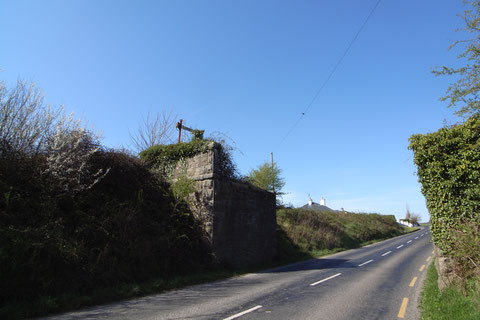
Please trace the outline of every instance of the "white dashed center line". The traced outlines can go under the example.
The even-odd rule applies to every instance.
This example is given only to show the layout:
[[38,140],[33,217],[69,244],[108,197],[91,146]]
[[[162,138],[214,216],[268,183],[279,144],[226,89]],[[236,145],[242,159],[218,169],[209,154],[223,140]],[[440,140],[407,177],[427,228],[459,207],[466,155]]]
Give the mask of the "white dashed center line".
[[413,240],[409,240],[409,241],[406,242],[408,243],[413,242],[411,241]]
[[385,256],[391,253],[391,251],[389,251],[387,252],[381,255],[384,256]]
[[246,314],[254,311],[263,307],[260,305],[259,305],[252,308],[236,314],[231,316],[227,318],[222,319],[225,320],[230,320],[238,318]]
[[357,266],[359,267],[363,266],[373,261],[374,260],[369,260],[365,262]]
[[404,245],[403,244],[397,247],[395,248],[398,249],[399,249],[403,247]]
[[339,274],[336,274],[327,278],[324,279],[311,284],[310,285],[310,286],[314,286],[321,283],[336,277],[341,275],[341,273],[337,273]]

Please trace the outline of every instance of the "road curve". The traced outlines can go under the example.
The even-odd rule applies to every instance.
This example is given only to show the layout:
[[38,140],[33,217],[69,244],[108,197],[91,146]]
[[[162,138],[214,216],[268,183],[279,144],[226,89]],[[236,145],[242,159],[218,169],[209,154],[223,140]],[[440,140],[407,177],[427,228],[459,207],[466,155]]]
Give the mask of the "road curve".
[[224,280],[189,287],[156,295],[94,307],[51,317],[45,319],[225,319],[329,319],[419,319],[419,313],[417,308],[420,290],[429,263],[432,258],[432,248],[429,229],[426,227],[419,231],[360,248],[264,271]]

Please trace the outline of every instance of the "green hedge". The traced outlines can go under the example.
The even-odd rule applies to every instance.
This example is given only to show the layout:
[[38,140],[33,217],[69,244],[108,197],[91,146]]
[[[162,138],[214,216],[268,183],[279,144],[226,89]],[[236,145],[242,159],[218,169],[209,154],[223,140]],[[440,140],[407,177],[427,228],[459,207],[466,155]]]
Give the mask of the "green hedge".
[[446,254],[452,254],[456,237],[454,235],[459,225],[478,224],[480,219],[480,118],[478,115],[470,118],[463,124],[442,128],[436,132],[423,135],[422,134],[412,135],[409,148],[414,151],[414,161],[417,167],[417,172],[431,217],[431,231],[435,244]]

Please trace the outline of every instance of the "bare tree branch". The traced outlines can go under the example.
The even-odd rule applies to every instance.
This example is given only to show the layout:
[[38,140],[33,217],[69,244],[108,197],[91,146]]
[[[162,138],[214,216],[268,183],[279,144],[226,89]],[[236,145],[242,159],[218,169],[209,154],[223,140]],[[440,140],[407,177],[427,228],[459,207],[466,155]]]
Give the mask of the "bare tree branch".
[[174,133],[177,116],[173,114],[173,109],[168,112],[163,111],[160,115],[159,113],[151,117],[150,111],[144,119],[142,125],[138,127],[136,134],[130,134],[130,135],[134,149],[139,152],[155,145],[167,144],[172,141],[172,134]]

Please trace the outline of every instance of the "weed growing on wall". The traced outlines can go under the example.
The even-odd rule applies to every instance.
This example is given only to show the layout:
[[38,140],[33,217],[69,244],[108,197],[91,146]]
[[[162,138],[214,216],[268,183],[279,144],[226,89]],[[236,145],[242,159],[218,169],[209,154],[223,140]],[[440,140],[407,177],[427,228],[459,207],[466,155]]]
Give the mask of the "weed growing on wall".
[[185,161],[181,159],[177,166],[178,170],[175,174],[171,176],[170,181],[170,189],[175,197],[176,203],[182,202],[186,201],[187,196],[195,192],[195,181],[187,176],[187,165]]

